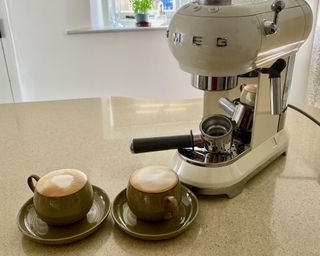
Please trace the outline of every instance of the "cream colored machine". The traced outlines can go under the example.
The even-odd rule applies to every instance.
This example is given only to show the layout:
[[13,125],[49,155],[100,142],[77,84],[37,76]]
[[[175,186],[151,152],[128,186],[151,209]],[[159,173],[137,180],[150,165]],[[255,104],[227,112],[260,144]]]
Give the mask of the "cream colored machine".
[[200,134],[195,131],[187,135],[153,138],[132,139],[131,150],[135,153],[176,148],[178,149],[172,160],[172,167],[178,174],[182,182],[201,194],[226,194],[231,198],[240,193],[248,180],[274,159],[286,152],[288,145],[288,137],[284,128],[288,97],[294,65],[295,54],[309,35],[312,25],[312,13],[308,4],[303,0],[200,0],[181,7],[173,17],[167,31],[167,36],[170,49],[182,69],[192,75],[191,83],[194,87],[204,91],[204,100],[203,119],[199,126]]

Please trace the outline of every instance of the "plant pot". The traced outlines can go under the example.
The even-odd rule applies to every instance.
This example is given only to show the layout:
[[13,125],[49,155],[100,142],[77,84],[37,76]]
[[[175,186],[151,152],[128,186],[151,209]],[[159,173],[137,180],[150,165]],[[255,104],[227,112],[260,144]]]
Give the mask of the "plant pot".
[[136,22],[138,24],[144,23],[148,23],[148,13],[143,13],[145,14],[137,13],[139,14],[135,14]]

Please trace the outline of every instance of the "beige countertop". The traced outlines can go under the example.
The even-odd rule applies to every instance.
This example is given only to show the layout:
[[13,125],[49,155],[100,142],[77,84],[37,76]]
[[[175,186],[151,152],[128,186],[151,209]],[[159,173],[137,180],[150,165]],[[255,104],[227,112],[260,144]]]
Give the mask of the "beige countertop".
[[[35,173],[41,176],[50,171],[61,168],[77,168],[86,172],[91,182],[104,189],[112,201],[126,185],[130,173],[137,168],[152,164],[169,165],[173,151],[166,151],[133,155],[129,151],[129,142],[132,137],[141,137],[189,133],[189,129],[197,130],[201,116],[202,100],[181,100],[165,101],[137,100],[122,98],[109,98],[107,99],[89,99],[19,104],[0,104],[0,185],[1,200],[0,223],[0,255],[239,255],[320,255],[320,128],[304,117],[289,108],[286,126],[291,138],[287,156],[279,158],[250,181],[240,195],[232,199],[221,196],[199,197],[199,215],[191,227],[178,237],[163,241],[144,241],[133,238],[122,232],[113,222],[110,216],[99,230],[90,236],[72,244],[60,246],[41,245],[27,239],[20,232],[15,221],[20,207],[33,195],[25,182],[28,175]],[[307,108],[308,112],[320,119],[320,109]]]

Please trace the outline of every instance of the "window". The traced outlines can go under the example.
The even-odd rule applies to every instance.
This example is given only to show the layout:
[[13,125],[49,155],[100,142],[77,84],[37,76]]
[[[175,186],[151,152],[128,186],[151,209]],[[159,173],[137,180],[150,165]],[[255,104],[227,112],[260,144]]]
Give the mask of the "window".
[[[91,8],[91,18],[93,27],[99,27],[111,25],[120,27],[133,26],[135,25],[135,19],[130,0],[90,0]],[[173,15],[175,11],[183,5],[189,2],[189,0],[153,0],[153,9],[149,13],[149,20],[153,26],[166,26],[170,20]]]
[[[155,0],[154,3],[154,8],[156,11],[159,7],[159,4],[162,4],[164,12],[165,11],[174,11],[176,10],[176,6],[178,5],[175,0]],[[120,10],[123,11],[132,12],[132,10],[130,0],[119,0],[120,2]]]
[[[151,21],[155,21],[160,18],[162,18],[163,23],[167,23],[167,19],[172,17],[173,14],[176,10],[179,5],[178,1],[176,0],[154,0],[153,3],[153,8],[149,13],[149,17]],[[113,1],[118,1],[119,3],[120,22],[125,22],[131,19],[134,23],[134,15],[130,1],[131,0],[110,0]],[[160,25],[165,25],[163,24],[157,24]]]

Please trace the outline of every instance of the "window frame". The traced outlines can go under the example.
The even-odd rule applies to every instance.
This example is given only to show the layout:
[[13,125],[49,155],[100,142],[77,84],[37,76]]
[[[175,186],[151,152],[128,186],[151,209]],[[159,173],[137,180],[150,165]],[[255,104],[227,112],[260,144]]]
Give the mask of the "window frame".
[[[115,22],[112,23],[116,24],[120,24],[120,26],[123,22],[125,26],[126,23],[134,23],[134,12],[132,11],[121,11],[120,6],[120,0],[101,0],[102,6],[116,6],[118,10],[115,10],[116,13],[112,15],[115,17]],[[185,1],[181,0],[173,0],[173,10],[164,10],[164,13],[166,17],[168,23],[174,14],[181,6],[190,1],[190,0]],[[154,9],[150,11],[150,18],[151,24],[156,17],[156,13],[157,11],[158,10]],[[103,17],[107,18],[109,14],[108,12],[108,8],[102,8],[101,12],[102,12]],[[128,18],[127,16],[131,16],[133,18]],[[127,0],[128,2],[131,0]]]

